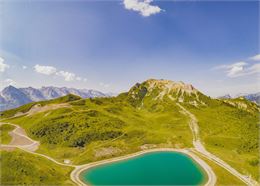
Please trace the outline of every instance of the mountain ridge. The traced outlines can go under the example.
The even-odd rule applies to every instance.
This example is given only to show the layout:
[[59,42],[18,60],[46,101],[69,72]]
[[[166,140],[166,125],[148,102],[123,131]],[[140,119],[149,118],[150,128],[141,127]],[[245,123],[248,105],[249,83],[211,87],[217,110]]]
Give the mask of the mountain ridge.
[[[82,89],[62,87],[48,86],[44,86],[40,88],[35,88],[30,86],[22,88],[17,88],[13,86],[8,86],[3,89],[0,93],[0,111],[16,108],[23,105],[31,102],[35,102],[53,99],[71,94],[77,95],[83,98],[106,97],[110,97],[115,96],[115,94],[109,93],[104,93],[96,90],[90,89]],[[180,102],[184,102],[188,100],[190,104],[196,105],[205,105],[205,102],[198,97],[208,97],[195,88],[192,84],[186,84],[181,81],[174,81],[162,79],[149,79],[141,83],[137,83],[130,89],[128,93],[128,97],[130,101],[135,97],[140,99],[139,101],[143,100],[142,96],[147,96],[151,94],[156,94],[154,100],[159,99],[163,99],[166,94],[168,98],[172,99],[176,99]],[[218,97],[218,99],[235,99],[239,97],[243,97],[246,99],[259,105],[260,103],[260,93],[253,94],[245,94],[231,97],[228,93],[227,95]],[[143,102],[138,103],[143,105]],[[138,102],[136,99],[134,102]]]
[[223,96],[217,97],[220,99],[231,99],[244,98],[259,105],[260,105],[260,92],[256,92],[258,93],[253,93],[245,94],[247,93],[240,94],[234,95],[236,96],[232,96],[228,94],[227,94]]
[[187,84],[181,81],[176,82],[174,81],[161,79],[159,80],[153,79],[149,79],[141,83],[137,83],[131,88],[127,94],[128,99],[132,104],[133,105],[138,106],[142,106],[148,104],[165,100],[166,101],[175,101],[181,103],[187,103],[195,106],[204,105],[206,104],[205,101],[209,97],[202,93],[190,84]]
[[69,94],[73,94],[79,96],[83,98],[104,97],[109,97],[110,95],[96,90],[88,89],[81,89],[62,87],[48,86],[44,86],[40,88],[27,87],[23,88],[17,88],[13,86],[9,86],[4,88],[0,93],[0,111],[2,111],[15,108],[31,102],[34,102],[47,100],[54,99],[60,97],[65,96]]

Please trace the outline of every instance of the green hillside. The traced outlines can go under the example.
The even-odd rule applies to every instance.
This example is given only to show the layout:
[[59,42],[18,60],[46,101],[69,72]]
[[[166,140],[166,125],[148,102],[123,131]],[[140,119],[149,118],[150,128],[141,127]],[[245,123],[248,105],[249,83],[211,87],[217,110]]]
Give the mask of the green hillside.
[[[259,176],[258,166],[259,168],[259,145],[258,141],[259,137],[259,108],[256,104],[243,100],[229,100],[229,101],[213,99],[203,94],[190,85],[185,84],[181,82],[176,82],[165,80],[157,80],[151,79],[132,87],[129,92],[123,93],[116,97],[106,98],[82,99],[72,95],[67,96],[51,101],[28,104],[19,108],[3,112],[1,117],[6,118],[13,116],[19,112],[27,114],[5,120],[19,125],[23,127],[31,138],[40,141],[41,144],[38,152],[46,154],[58,160],[70,159],[74,164],[81,164],[107,158],[126,154],[148,148],[160,147],[189,148],[193,147],[192,142],[192,133],[189,127],[189,118],[183,113],[178,104],[183,106],[197,117],[200,130],[200,137],[209,151],[218,156],[243,173],[249,175],[258,180]],[[58,107],[54,109],[41,111],[29,114],[33,106],[43,107],[47,105],[59,104],[64,103],[70,105],[65,107]]]
[[0,126],[0,132],[1,130],[0,136],[0,140],[1,144],[7,144],[11,142],[11,136],[9,134],[10,131],[14,130],[15,127],[10,125],[6,125],[4,124]]
[[[156,104],[151,108],[147,109],[138,109],[130,104],[124,94],[116,98],[101,98],[81,100],[70,102],[73,107],[65,108],[61,108],[50,111],[42,112],[29,116],[23,116],[11,119],[8,121],[21,125],[32,138],[41,142],[40,151],[59,159],[70,158],[76,163],[88,162],[112,156],[133,152],[140,150],[140,146],[147,144],[155,144],[161,146],[166,146],[182,148],[185,147],[192,147],[192,135],[187,123],[188,119],[185,115],[181,114],[179,108],[173,103],[169,103],[164,105]],[[102,151],[113,146],[114,151],[109,155],[102,156]],[[100,156],[95,154],[101,154]]]
[[66,167],[62,167],[57,165],[51,161],[44,158],[27,153],[20,150],[16,150],[14,151],[1,151],[1,180],[0,184],[3,185],[74,185],[74,183],[69,179],[69,175],[72,168]]
[[248,175],[252,175],[257,181],[259,177],[259,132],[259,115],[258,111],[251,112],[251,110],[247,111],[243,109],[239,109],[236,107],[222,102],[216,101],[215,105],[210,107],[204,107],[199,109],[191,108],[190,111],[198,118],[200,129],[201,138],[205,145],[208,150],[219,157],[244,174]]

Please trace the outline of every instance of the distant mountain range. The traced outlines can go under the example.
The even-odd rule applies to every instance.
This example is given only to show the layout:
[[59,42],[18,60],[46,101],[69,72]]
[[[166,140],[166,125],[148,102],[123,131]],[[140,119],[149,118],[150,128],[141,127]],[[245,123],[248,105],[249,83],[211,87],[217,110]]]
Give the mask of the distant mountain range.
[[62,88],[50,86],[51,87],[43,87],[39,89],[31,87],[23,88],[17,88],[13,86],[9,86],[5,88],[0,92],[0,111],[6,110],[18,107],[27,103],[38,101],[47,100],[56,98],[70,94],[78,95],[79,96],[83,98],[104,97],[111,97],[111,93],[106,94],[99,91],[86,89],[80,89],[61,87]]
[[[53,99],[70,94],[78,95],[79,96],[83,98],[104,97],[110,97],[115,95],[116,94],[108,93],[103,93],[99,91],[88,89],[81,89],[62,87],[56,87],[52,86],[39,88],[39,89],[31,87],[23,88],[17,88],[13,86],[9,86],[5,88],[0,92],[0,111],[2,111],[18,107],[27,103],[40,101]],[[259,93],[251,94],[237,94],[239,95],[233,97],[228,94],[220,97],[218,98],[222,99],[230,99],[234,98],[243,97],[247,99],[260,105],[260,91]]]
[[228,94],[223,96],[217,98],[224,99],[229,99],[243,97],[248,100],[256,103],[259,105],[260,105],[260,92],[253,94],[239,94],[235,96],[233,96],[233,97]]
[[260,105],[260,92],[258,93],[245,95],[242,97],[244,97],[249,100],[254,102]]

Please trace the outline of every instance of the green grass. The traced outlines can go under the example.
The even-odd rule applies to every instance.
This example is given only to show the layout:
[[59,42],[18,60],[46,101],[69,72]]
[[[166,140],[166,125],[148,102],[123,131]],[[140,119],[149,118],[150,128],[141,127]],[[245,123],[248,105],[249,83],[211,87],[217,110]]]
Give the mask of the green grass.
[[11,142],[12,138],[9,134],[10,131],[14,130],[15,127],[11,125],[5,124],[4,124],[0,126],[0,143],[3,144],[9,144]]
[[201,156],[197,153],[195,154],[198,156],[210,166],[215,174],[217,178],[217,180],[216,185],[219,186],[235,186],[233,185],[240,186],[244,185],[246,184],[234,176],[225,169],[221,167],[215,163],[207,159],[202,156]]
[[228,163],[236,169],[242,173],[247,175],[251,175],[254,179],[259,180],[259,158],[260,160],[259,151],[259,117],[258,112],[253,112],[242,109],[228,105],[222,102],[216,102],[215,106],[200,108],[201,109],[192,108],[190,109],[192,113],[196,115],[200,129],[200,135],[207,149],[208,150],[222,159]]
[[[103,148],[107,148],[111,146],[120,149],[121,153],[116,154],[120,155],[132,152],[139,151],[141,146],[145,144],[153,144],[179,148],[188,147],[192,147],[192,135],[188,125],[188,118],[179,112],[179,108],[175,104],[164,105],[154,104],[150,107],[142,109],[137,109],[125,101],[120,98],[99,98],[97,99],[92,99],[73,101],[73,108],[62,108],[52,111],[46,116],[47,112],[40,113],[30,116],[26,116],[9,119],[10,122],[21,125],[26,131],[30,137],[41,142],[39,152],[43,152],[56,158],[61,160],[65,157],[69,157],[73,161],[77,163],[84,162],[88,162],[98,160],[93,151],[89,150],[90,148],[98,150]],[[106,158],[111,156],[101,157]]]
[[20,150],[16,150],[14,151],[1,151],[1,185],[75,185],[69,178],[70,173],[72,170],[72,168],[60,166],[42,157],[34,155],[24,152]]
[[[146,83],[134,86],[129,93],[122,93],[118,97],[108,98],[82,99],[72,95],[49,101],[34,103],[43,105],[61,103],[66,102],[72,106],[68,108],[62,108],[34,114],[29,116],[22,116],[5,120],[19,125],[26,130],[27,134],[32,138],[41,142],[38,152],[48,155],[60,161],[65,159],[69,159],[75,164],[81,164],[127,154],[141,150],[141,146],[148,144],[153,144],[157,147],[188,148],[192,147],[192,135],[189,125],[189,118],[181,112],[175,101],[166,96],[162,99],[158,98],[160,91],[159,87],[149,92],[148,86]],[[200,130],[200,137],[208,150],[228,163],[243,174],[250,175],[258,181],[259,175],[259,132],[259,106],[242,99],[225,101],[226,100],[215,100],[200,93],[195,94],[183,93],[179,91],[167,93],[177,100],[182,95],[184,100],[182,105],[197,117]],[[1,113],[5,117],[13,115],[17,112],[28,110],[29,105]],[[102,150],[107,148],[111,148],[116,149],[113,153],[97,156]],[[202,102],[196,107],[189,103],[200,100]],[[224,176],[223,170],[215,169],[220,172],[220,176]],[[219,184],[224,184],[229,182],[222,182]],[[229,179],[231,184],[233,179]]]
[[36,103],[32,102],[34,103],[29,103],[17,108],[1,112],[1,114],[0,112],[1,118],[8,118],[13,116],[18,113],[24,113],[30,110]]

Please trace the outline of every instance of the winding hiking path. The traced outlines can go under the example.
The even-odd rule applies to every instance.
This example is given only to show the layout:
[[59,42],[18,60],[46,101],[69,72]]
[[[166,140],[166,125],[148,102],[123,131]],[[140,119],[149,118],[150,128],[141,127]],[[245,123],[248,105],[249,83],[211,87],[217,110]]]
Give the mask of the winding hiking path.
[[15,126],[15,129],[9,133],[12,137],[12,141],[8,145],[0,144],[0,148],[3,149],[18,148],[32,154],[46,158],[51,161],[59,165],[72,167],[76,168],[71,172],[70,176],[73,181],[79,185],[87,185],[79,179],[80,173],[85,170],[95,166],[111,162],[119,161],[140,155],[146,153],[157,151],[175,151],[184,153],[188,155],[200,164],[208,174],[208,182],[204,185],[210,186],[215,184],[217,179],[214,173],[211,168],[205,162],[195,155],[196,152],[202,156],[214,162],[224,168],[228,171],[246,184],[254,186],[259,184],[256,181],[244,175],[243,175],[233,168],[228,164],[216,156],[207,151],[201,142],[199,135],[199,129],[198,122],[195,116],[181,105],[182,104],[177,103],[183,114],[190,118],[189,125],[192,132],[194,149],[179,149],[165,148],[145,150],[136,153],[101,161],[86,164],[82,165],[76,165],[61,163],[54,159],[49,156],[39,153],[35,152],[38,148],[40,144],[39,142],[32,139],[27,136],[24,130],[20,126],[10,123],[6,123],[0,122],[0,125],[7,124]]
[[201,165],[206,172],[208,176],[208,180],[207,181],[206,186],[210,186],[215,185],[216,181],[216,177],[213,171],[209,165],[189,149],[181,149],[165,148],[161,148],[145,150],[141,151],[131,154],[119,157],[114,158],[86,164],[81,165],[77,165],[69,164],[62,163],[49,156],[39,153],[35,152],[40,144],[39,142],[32,139],[27,136],[25,132],[20,126],[10,123],[6,123],[0,122],[0,125],[6,124],[11,125],[17,127],[12,131],[8,133],[12,136],[12,141],[7,145],[0,144],[0,148],[3,149],[18,148],[29,153],[34,155],[43,157],[59,165],[64,166],[72,167],[75,169],[71,172],[70,176],[71,180],[77,184],[81,186],[86,186],[86,183],[82,182],[80,178],[80,174],[81,172],[94,166],[123,160],[141,155],[147,153],[151,152],[166,151],[170,151],[183,153],[188,155],[189,156],[200,165]]
[[259,185],[259,183],[252,179],[247,176],[240,173],[224,161],[207,151],[201,141],[199,137],[199,129],[198,122],[195,116],[181,105],[178,102],[177,104],[182,111],[183,114],[187,115],[190,119],[189,125],[191,129],[193,137],[193,143],[195,150],[192,151],[197,152],[200,154],[204,157],[214,162],[222,167],[228,171],[246,184],[251,186]]
[[15,127],[15,129],[8,133],[12,137],[12,141],[7,145],[3,144],[0,144],[1,149],[8,149],[17,148],[21,148],[27,151],[31,151],[32,152],[37,150],[40,144],[39,142],[32,139],[27,136],[25,131],[20,126],[10,123],[0,123],[0,126],[6,124],[11,125]]
[[5,149],[19,148],[20,149],[29,153],[46,158],[56,163],[57,164],[65,166],[76,167],[76,165],[72,165],[63,163],[61,163],[50,157],[41,153],[33,152],[37,150],[40,144],[39,142],[32,139],[28,137],[24,130],[20,126],[10,123],[5,123],[1,122],[0,125],[6,124],[11,125],[17,127],[12,131],[8,133],[12,136],[12,141],[8,144],[7,145],[3,144],[0,144],[0,148],[4,150]]

